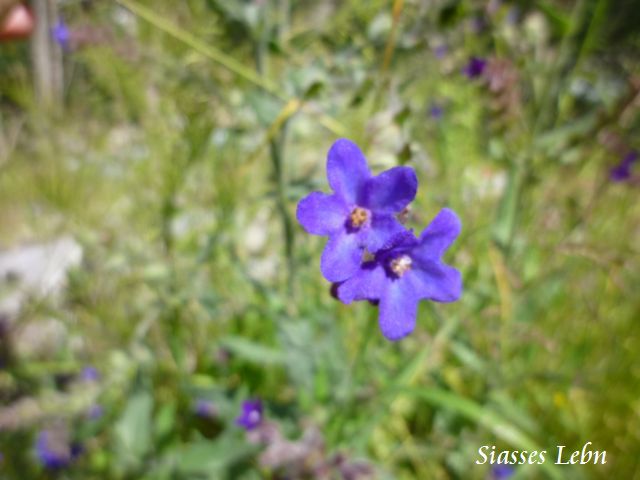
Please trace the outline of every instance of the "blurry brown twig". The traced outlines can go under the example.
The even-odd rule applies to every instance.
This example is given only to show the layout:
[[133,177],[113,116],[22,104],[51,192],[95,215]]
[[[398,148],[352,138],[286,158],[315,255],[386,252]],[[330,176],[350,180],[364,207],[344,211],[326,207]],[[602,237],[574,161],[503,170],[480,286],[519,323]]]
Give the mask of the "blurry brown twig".
[[388,71],[395,48],[396,36],[401,13],[403,8],[404,0],[394,0],[392,11],[392,25],[385,49],[383,58],[382,71],[384,74]]
[[19,0],[0,0],[0,24],[1,24],[5,17],[12,8],[20,2]]
[[[7,164],[11,155],[15,149],[24,123],[24,119],[21,119],[16,122],[6,128],[7,129],[0,128],[0,168]],[[0,127],[4,126],[0,117]]]
[[517,119],[521,119],[522,107],[522,96],[520,86],[520,77],[517,69],[510,60],[503,58],[492,58],[488,60],[486,69],[483,75],[491,95],[491,106],[496,116],[497,128],[502,129]]

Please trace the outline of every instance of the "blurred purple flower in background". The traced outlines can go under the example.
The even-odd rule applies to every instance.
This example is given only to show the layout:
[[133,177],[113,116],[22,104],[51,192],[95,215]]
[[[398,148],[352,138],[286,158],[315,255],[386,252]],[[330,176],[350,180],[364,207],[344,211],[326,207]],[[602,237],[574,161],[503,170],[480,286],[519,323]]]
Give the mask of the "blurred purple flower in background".
[[484,73],[487,63],[486,59],[480,58],[475,56],[470,58],[466,66],[464,67],[463,72],[468,78],[473,79],[480,77]]
[[441,104],[437,103],[432,103],[429,109],[429,114],[432,119],[437,121],[441,120],[444,114],[444,108]]
[[60,19],[52,29],[52,36],[54,40],[58,43],[63,50],[70,50],[70,32],[66,24]]
[[99,404],[94,404],[88,409],[87,413],[87,417],[91,420],[96,420],[102,417],[104,413],[104,408]]
[[514,467],[507,465],[494,465],[491,470],[491,473],[488,480],[506,480],[510,478],[510,477],[514,475],[515,471]]
[[298,202],[297,219],[308,233],[330,237],[321,256],[321,271],[329,282],[339,282],[347,279],[358,270],[365,247],[371,254],[383,247],[391,238],[404,230],[395,215],[403,210],[415,197],[417,190],[417,178],[413,169],[406,167],[394,167],[376,176],[372,175],[363,154],[355,143],[345,139],[339,139],[332,146],[327,157],[327,172],[328,182],[334,193],[313,192]]
[[460,221],[455,213],[448,209],[443,209],[424,230],[418,239],[411,231],[406,231],[396,237],[370,261],[364,261],[355,275],[347,280],[338,287],[338,296],[345,304],[357,300],[379,300],[379,323],[381,331],[386,338],[393,341],[398,340],[412,332],[415,326],[418,302],[425,299],[441,302],[451,302],[457,300],[462,292],[462,282],[460,272],[442,262],[441,257],[459,234],[461,227]]
[[480,14],[475,16],[471,20],[471,31],[475,34],[479,34],[488,27],[487,19],[482,15]]
[[518,7],[516,6],[512,6],[508,11],[506,16],[506,20],[507,24],[511,25],[515,25],[519,22],[520,16],[520,11]]
[[634,151],[630,151],[627,155],[625,155],[619,164],[614,167],[610,170],[610,179],[615,182],[621,182],[626,181],[630,179],[632,174],[631,169],[633,165],[639,158],[638,152]]
[[60,469],[69,466],[74,459],[81,453],[81,447],[76,444],[72,445],[69,441],[68,431],[63,428],[53,428],[40,431],[37,437],[35,447],[37,456],[42,465],[48,469]]
[[87,382],[96,382],[100,380],[100,376],[99,372],[95,367],[91,366],[87,366],[83,368],[83,369],[80,375],[81,380]]
[[198,399],[195,404],[194,409],[195,414],[200,417],[205,418],[214,418],[218,415],[218,411],[213,402],[205,399]]
[[485,6],[485,10],[488,15],[492,16],[496,14],[500,8],[502,4],[502,0],[489,0]]
[[441,44],[432,49],[435,56],[439,59],[443,59],[446,55],[448,53],[448,49],[446,45],[445,44]]
[[263,409],[262,402],[258,399],[254,399],[252,400],[247,400],[242,403],[242,411],[240,416],[235,421],[236,425],[243,427],[247,431],[253,430],[261,424],[263,419]]

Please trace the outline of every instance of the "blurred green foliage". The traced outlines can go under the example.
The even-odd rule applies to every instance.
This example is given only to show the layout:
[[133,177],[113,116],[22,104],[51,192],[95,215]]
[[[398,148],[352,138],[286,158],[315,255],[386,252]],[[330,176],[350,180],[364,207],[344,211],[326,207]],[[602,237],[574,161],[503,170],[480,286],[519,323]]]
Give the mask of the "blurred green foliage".
[[[241,401],[251,396],[265,399],[267,416],[295,439],[309,423],[321,430],[328,452],[341,452],[370,462],[379,478],[487,478],[489,468],[473,464],[482,444],[509,450],[546,449],[553,459],[556,444],[579,450],[586,441],[607,452],[607,465],[517,466],[515,478],[640,478],[640,338],[638,169],[630,182],[611,183],[608,170],[638,145],[640,74],[638,12],[634,2],[590,1],[483,2],[471,0],[334,2],[212,0],[183,2],[118,0],[114,2],[59,2],[68,27],[103,33],[65,53],[65,106],[47,111],[33,96],[25,44],[0,44],[0,237],[2,246],[72,234],[84,248],[83,266],[71,272],[63,298],[31,301],[0,344],[11,356],[0,372],[0,416],[25,398],[35,401],[35,411],[17,415],[17,427],[0,432],[0,478],[164,479],[279,478],[258,461],[259,451],[233,423]],[[425,225],[443,205],[453,208],[463,220],[463,232],[446,260],[464,273],[465,294],[457,304],[422,304],[415,333],[394,345],[377,332],[375,308],[365,303],[347,306],[335,302],[317,267],[324,240],[306,235],[294,221],[295,203],[312,189],[325,189],[324,160],[331,142],[342,134],[361,144],[376,171],[398,164],[412,165],[422,182],[409,225]],[[61,419],[84,450],[68,469],[50,475],[39,465],[33,445],[38,430]],[[21,326],[54,317],[65,325],[65,341],[33,358],[17,353]],[[490,59],[482,79],[469,79],[460,72],[471,55]],[[76,377],[88,363],[102,372],[98,385],[88,393]],[[202,419],[193,408],[200,398],[215,404],[216,416]],[[101,418],[90,420],[85,413],[93,401],[105,409]],[[442,106],[442,116],[429,115],[432,105]]]

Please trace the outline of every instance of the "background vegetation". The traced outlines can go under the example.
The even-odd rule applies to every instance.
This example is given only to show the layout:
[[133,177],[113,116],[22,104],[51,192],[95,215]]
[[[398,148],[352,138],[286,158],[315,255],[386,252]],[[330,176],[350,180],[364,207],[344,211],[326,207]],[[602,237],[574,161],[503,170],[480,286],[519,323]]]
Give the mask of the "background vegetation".
[[[608,454],[606,466],[516,466],[514,478],[640,478],[639,250],[640,218],[637,164],[625,181],[612,182],[609,171],[638,146],[640,72],[637,4],[602,0],[511,2],[389,0],[355,1],[237,0],[173,1],[117,0],[113,2],[60,1],[60,14],[72,34],[64,53],[65,81],[63,105],[47,107],[33,95],[27,43],[0,43],[0,243],[3,248],[71,236],[83,249],[83,261],[70,271],[62,295],[32,298],[14,319],[3,319],[0,382],[0,477],[12,479],[67,478],[160,479],[281,478],[234,423],[243,399],[261,397],[268,416],[292,442],[313,427],[322,437],[326,456],[340,454],[369,464],[376,478],[490,478],[490,467],[474,465],[481,444],[509,450],[578,449],[587,441]],[[445,205],[461,216],[463,232],[446,259],[463,272],[465,291],[460,302],[446,305],[422,303],[415,333],[398,343],[389,343],[377,330],[375,307],[364,303],[344,306],[332,298],[318,268],[323,239],[306,235],[295,221],[295,203],[311,190],[325,189],[324,164],[328,148],[337,137],[351,138],[363,148],[376,172],[401,163],[415,168],[421,185],[409,225],[423,226]],[[82,451],[68,467],[51,472],[40,463],[35,446],[39,431],[60,428]],[[461,73],[472,55],[489,61],[477,79]],[[81,374],[88,365],[99,370],[97,381]],[[53,319],[57,335],[46,334]],[[87,414],[98,405],[102,415]]]

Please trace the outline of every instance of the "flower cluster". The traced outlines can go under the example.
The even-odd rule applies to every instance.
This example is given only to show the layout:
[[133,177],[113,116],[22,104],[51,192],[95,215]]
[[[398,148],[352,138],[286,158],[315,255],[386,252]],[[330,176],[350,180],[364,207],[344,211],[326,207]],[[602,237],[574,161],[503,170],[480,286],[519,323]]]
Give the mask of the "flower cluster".
[[328,241],[322,255],[320,265],[322,273],[327,280],[337,284],[336,293],[341,302],[348,304],[355,300],[368,300],[379,305],[380,313],[379,322],[382,333],[390,340],[398,340],[411,332],[415,325],[418,302],[423,299],[445,302],[456,301],[462,293],[461,273],[442,262],[441,257],[460,232],[460,221],[454,212],[444,208],[418,238],[398,220],[417,193],[418,182],[414,170],[407,166],[395,167],[373,176],[360,149],[352,141],[341,139],[335,142],[328,153],[327,171],[328,183],[334,193],[312,192],[298,203],[297,220],[309,234],[328,236]]
[[376,478],[373,468],[366,462],[352,459],[340,452],[331,452],[327,451],[324,438],[320,431],[312,425],[305,425],[301,436],[295,440],[291,440],[285,436],[277,424],[265,418],[262,401],[258,399],[253,399],[242,402],[241,412],[235,423],[247,432],[247,438],[249,442],[264,447],[257,461],[263,469],[269,470],[273,474],[268,478],[283,478],[292,479],[311,478],[321,480],[328,480],[338,478],[346,480],[364,480]]
[[67,429],[61,426],[57,426],[52,428],[40,431],[37,437],[35,445],[36,454],[39,460],[44,467],[51,470],[58,470],[69,466],[80,454],[82,450],[79,444],[72,443],[69,438],[69,433]]

